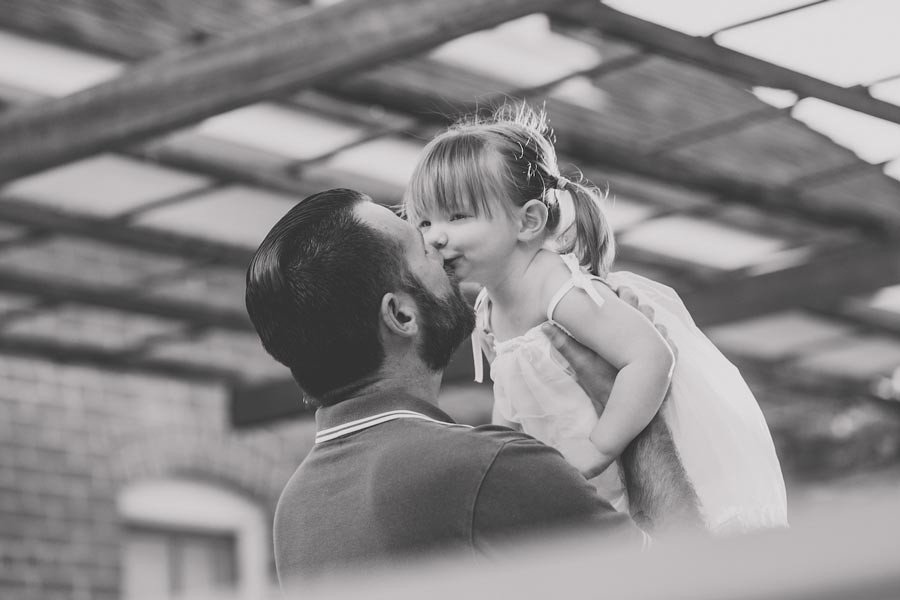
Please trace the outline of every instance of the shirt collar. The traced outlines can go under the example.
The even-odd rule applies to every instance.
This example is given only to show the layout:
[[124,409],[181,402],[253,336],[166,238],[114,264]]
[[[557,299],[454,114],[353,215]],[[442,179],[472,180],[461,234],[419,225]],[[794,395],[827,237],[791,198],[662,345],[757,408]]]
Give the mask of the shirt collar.
[[334,405],[319,408],[316,412],[317,432],[329,429],[354,421],[389,411],[402,410],[412,411],[442,422],[455,423],[452,418],[433,404],[421,398],[412,395],[407,392],[389,391],[380,391],[361,394],[342,401]]

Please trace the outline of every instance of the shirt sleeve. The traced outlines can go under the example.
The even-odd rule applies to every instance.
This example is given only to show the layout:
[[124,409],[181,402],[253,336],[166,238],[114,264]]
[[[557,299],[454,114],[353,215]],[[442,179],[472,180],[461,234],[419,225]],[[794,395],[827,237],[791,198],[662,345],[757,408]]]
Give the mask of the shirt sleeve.
[[484,477],[475,503],[472,526],[472,538],[475,549],[487,551],[525,535],[532,536],[570,528],[585,533],[592,532],[621,538],[626,547],[640,549],[646,542],[646,536],[627,514],[617,512],[609,503],[597,496],[594,489],[575,468],[568,464],[557,451],[533,439],[523,437],[505,443],[498,452]]

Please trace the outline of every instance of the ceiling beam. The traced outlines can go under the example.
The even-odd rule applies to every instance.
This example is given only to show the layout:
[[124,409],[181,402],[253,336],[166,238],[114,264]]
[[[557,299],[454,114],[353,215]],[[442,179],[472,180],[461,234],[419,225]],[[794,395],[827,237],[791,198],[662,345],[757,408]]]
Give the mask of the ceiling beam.
[[716,283],[684,293],[682,297],[699,327],[704,327],[753,317],[794,307],[828,308],[851,296],[873,292],[882,287],[900,283],[900,245],[865,243],[829,250],[818,251],[809,262],[779,270],[754,275],[746,272],[731,274]]
[[126,351],[105,349],[83,344],[61,344],[57,342],[33,338],[12,337],[3,335],[0,339],[0,354],[44,360],[60,363],[90,366],[105,370],[122,371],[137,371],[172,378],[205,381],[214,381],[237,385],[239,379],[235,372],[218,367],[194,364],[179,360],[148,357]]
[[845,88],[733,50],[716,44],[712,39],[692,36],[624,13],[598,2],[592,2],[561,8],[552,13],[574,24],[591,26],[607,34],[678,60],[689,62],[750,84],[792,90],[802,97],[814,97],[900,125],[900,106],[872,97],[863,86]]
[[658,156],[680,148],[733,133],[756,124],[773,120],[789,114],[789,109],[784,109],[768,106],[724,120],[718,121],[681,132],[647,143],[652,149],[648,152],[652,156]]
[[[727,274],[705,283],[695,282],[690,289],[679,290],[698,323],[704,326],[755,316],[766,312],[798,306],[827,307],[844,298],[900,282],[900,246],[872,243],[847,246],[835,250],[817,251],[811,262],[771,272],[756,274],[746,271]],[[158,316],[205,326],[241,331],[253,331],[244,312],[219,308],[204,304],[149,297],[121,288],[60,282],[6,269],[0,272],[0,290],[31,295],[53,302],[72,302]],[[193,256],[240,269],[245,268],[251,254],[249,249],[206,242],[138,228],[127,228],[98,219],[66,216],[37,207],[0,202],[0,219],[14,218],[16,223],[87,237],[143,250]],[[656,259],[634,255],[630,259],[654,263]]]
[[49,232],[95,240],[144,251],[180,257],[189,257],[193,260],[204,260],[245,269],[249,262],[254,250],[242,246],[205,240],[176,233],[127,225],[118,221],[64,212],[4,195],[0,205],[0,221],[12,223],[25,227],[35,232]]
[[35,297],[54,303],[71,303],[154,316],[181,322],[186,322],[198,327],[212,327],[244,332],[254,332],[252,325],[245,311],[228,309],[207,304],[150,296],[140,289],[135,290],[107,285],[88,284],[54,280],[44,277],[37,277],[5,268],[0,271],[0,290]]
[[708,36],[708,38],[723,32],[768,20],[805,9],[810,8],[816,5],[832,1],[830,0],[816,0],[801,5],[788,7],[788,8],[741,21],[732,23],[722,27]]
[[[571,113],[571,107],[556,110],[553,105],[558,102],[551,98],[547,106],[557,117],[555,121],[561,153],[583,157],[583,161],[616,168],[658,181],[716,195],[723,201],[741,203],[785,214],[793,214],[823,225],[844,227],[854,226],[876,235],[900,237],[900,220],[886,219],[879,209],[867,210],[865,201],[819,208],[814,201],[803,197],[797,185],[780,186],[718,173],[702,165],[662,156],[649,156],[611,140],[602,140],[576,117],[564,123],[559,114]],[[331,91],[346,100],[383,104],[388,108],[414,115],[425,123],[445,126],[449,116],[479,108],[473,103],[458,104],[435,95],[427,81],[440,81],[446,77],[467,77],[486,90],[506,89],[496,81],[426,59],[418,59],[391,64],[389,68],[337,80],[327,80],[317,86]],[[153,143],[132,153],[172,166],[197,170],[213,176],[258,185],[285,192],[306,195],[311,187],[318,189],[333,186],[333,182],[308,182],[292,173],[228,164],[219,165],[204,156],[191,156],[163,144]],[[636,53],[602,64],[594,75],[600,76],[610,69],[626,68],[647,55]],[[125,56],[144,56],[147,52],[118,39],[114,42],[107,40],[104,47]],[[70,40],[82,46],[97,46],[90,31],[69,31]],[[0,23],[12,18],[11,24],[25,29],[34,24],[32,19],[0,14]],[[531,89],[516,89],[515,93],[527,96],[545,91],[546,85]],[[170,43],[177,43],[176,30],[162,27],[154,33],[158,38],[164,30],[173,36]],[[43,23],[34,33],[54,32],[57,25]],[[155,21],[164,21],[172,15],[154,15]],[[669,32],[693,42],[694,38],[675,32]],[[42,16],[45,20],[57,17],[50,11]],[[423,83],[410,87],[409,81]],[[222,21],[222,15],[218,15],[214,21]]]
[[0,183],[97,152],[133,143],[251,103],[283,95],[394,59],[419,53],[448,40],[559,4],[556,0],[453,0],[345,0],[317,10],[304,9],[283,13],[282,18],[268,26],[213,41],[201,47],[173,51],[129,69],[119,77],[73,95],[15,109],[0,116]]
[[[821,225],[840,228],[855,227],[877,236],[900,237],[900,219],[888,220],[877,206],[870,210],[864,202],[848,203],[844,206],[818,207],[814,200],[805,199],[794,186],[774,185],[761,180],[720,173],[703,164],[663,155],[651,156],[617,140],[603,138],[602,133],[584,124],[590,121],[590,112],[549,96],[546,100],[546,110],[552,115],[557,149],[561,155],[578,158],[580,167],[606,166],[659,182],[713,195],[722,202],[742,204],[786,215],[794,215]],[[388,109],[416,116],[421,122],[446,126],[448,118],[485,109],[493,98],[507,99],[505,94],[464,102],[439,96],[434,92],[442,78],[465,77],[472,82],[472,87],[488,90],[505,89],[502,84],[489,78],[426,59],[395,64],[366,74],[342,79],[319,87],[339,98],[382,105]],[[761,114],[754,112],[747,119],[759,119]],[[528,96],[531,92],[520,88],[519,95]],[[765,110],[765,119],[773,113]]]

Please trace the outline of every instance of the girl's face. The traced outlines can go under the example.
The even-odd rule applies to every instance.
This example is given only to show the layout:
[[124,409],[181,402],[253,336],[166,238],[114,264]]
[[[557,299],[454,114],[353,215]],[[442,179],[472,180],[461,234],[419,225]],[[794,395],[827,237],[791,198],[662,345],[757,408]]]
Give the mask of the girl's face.
[[477,216],[472,212],[460,212],[452,214],[429,214],[419,215],[417,225],[421,231],[426,242],[438,250],[444,260],[444,268],[454,274],[460,281],[475,282],[485,285],[500,278],[504,267],[508,262],[517,242],[517,227],[511,218],[504,213],[493,216]]

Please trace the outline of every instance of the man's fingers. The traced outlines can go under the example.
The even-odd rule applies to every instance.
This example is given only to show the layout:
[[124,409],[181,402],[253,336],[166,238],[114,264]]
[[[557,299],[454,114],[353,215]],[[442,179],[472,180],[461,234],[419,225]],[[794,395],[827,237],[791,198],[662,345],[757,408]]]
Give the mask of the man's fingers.
[[558,327],[550,323],[544,323],[541,327],[541,331],[546,335],[553,347],[559,350],[565,342],[564,336],[567,335]]
[[621,286],[615,291],[621,300],[633,307],[638,308],[639,304],[638,298],[635,292],[630,288],[626,286]]
[[656,328],[667,344],[677,360],[678,353],[678,349],[669,337],[667,329],[665,325],[659,324],[655,324]]
[[582,364],[586,358],[582,355],[586,349],[578,342],[572,338],[559,327],[550,323],[546,323],[541,326],[542,331],[549,339],[553,347],[562,354],[567,361],[573,366]]
[[659,324],[654,324],[656,328],[668,346],[674,357],[677,361],[679,352],[677,347],[669,336],[668,331],[665,325]]
[[621,286],[616,291],[617,294],[622,301],[639,310],[648,320],[653,321],[655,314],[653,308],[649,306],[640,303],[638,296],[632,289],[626,286]]
[[561,328],[549,323],[542,325],[542,331],[549,339],[552,345],[566,360],[575,372],[575,379],[593,401],[599,414],[602,410],[612,386],[616,374],[615,370],[608,362],[567,334]]
[[565,333],[558,327],[550,323],[544,323],[541,328],[542,332],[547,336],[554,348],[558,350],[563,350],[568,340],[568,335]]

